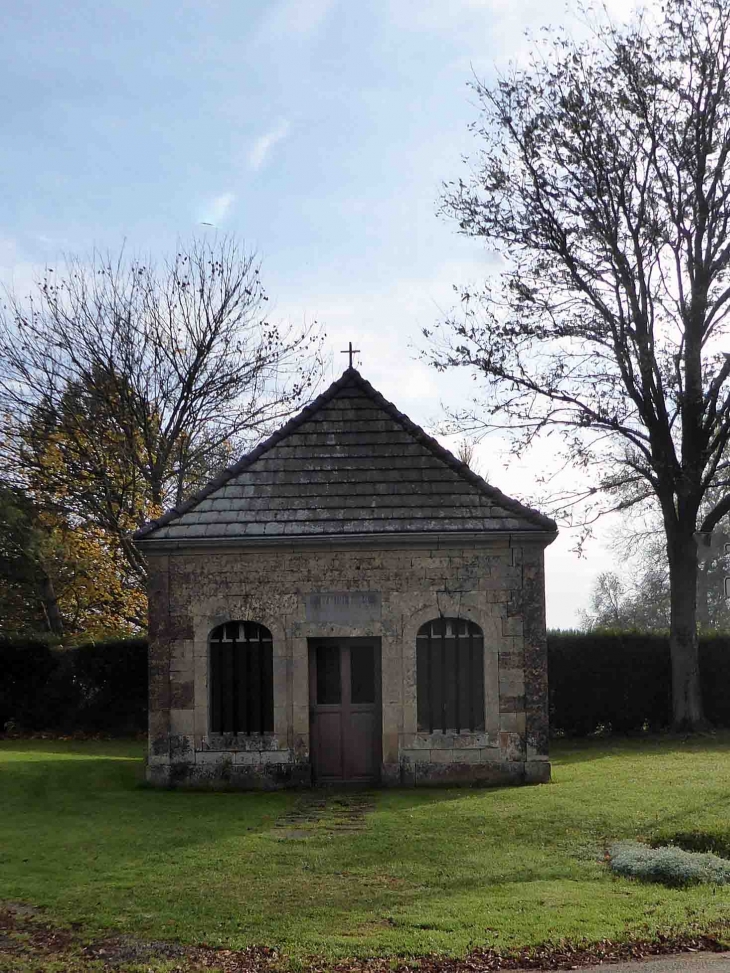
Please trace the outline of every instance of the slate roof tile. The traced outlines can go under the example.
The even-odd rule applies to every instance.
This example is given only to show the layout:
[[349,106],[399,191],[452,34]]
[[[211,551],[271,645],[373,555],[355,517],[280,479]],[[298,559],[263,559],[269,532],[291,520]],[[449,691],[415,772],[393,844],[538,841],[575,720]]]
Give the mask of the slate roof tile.
[[220,474],[195,496],[134,534],[139,541],[229,538],[233,537],[364,534],[385,535],[431,532],[528,530],[555,531],[555,523],[490,486],[384,399],[355,369],[349,369],[328,390],[250,454]]

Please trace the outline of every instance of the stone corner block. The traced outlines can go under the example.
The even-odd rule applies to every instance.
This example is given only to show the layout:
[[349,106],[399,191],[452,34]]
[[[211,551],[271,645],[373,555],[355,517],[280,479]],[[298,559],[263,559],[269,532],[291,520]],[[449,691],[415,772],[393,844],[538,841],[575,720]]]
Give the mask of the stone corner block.
[[[403,781],[403,777],[402,768],[400,763],[383,763],[381,767],[381,784],[386,787],[397,787],[402,785]],[[405,765],[405,771],[407,775],[410,770],[409,765]]]
[[540,761],[527,761],[525,764],[525,783],[530,784],[549,783],[551,780],[551,764],[547,761],[542,760]]
[[149,784],[159,787],[166,787],[170,786],[170,767],[168,762],[162,763],[148,764],[146,768],[146,779]]

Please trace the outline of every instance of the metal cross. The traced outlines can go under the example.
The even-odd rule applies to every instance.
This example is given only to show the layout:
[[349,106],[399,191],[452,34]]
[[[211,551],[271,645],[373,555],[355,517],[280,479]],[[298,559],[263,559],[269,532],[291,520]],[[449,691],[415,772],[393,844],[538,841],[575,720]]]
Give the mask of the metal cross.
[[352,368],[353,366],[353,354],[360,352],[360,349],[353,349],[351,340],[350,340],[348,349],[342,351],[339,353],[349,354],[349,367]]

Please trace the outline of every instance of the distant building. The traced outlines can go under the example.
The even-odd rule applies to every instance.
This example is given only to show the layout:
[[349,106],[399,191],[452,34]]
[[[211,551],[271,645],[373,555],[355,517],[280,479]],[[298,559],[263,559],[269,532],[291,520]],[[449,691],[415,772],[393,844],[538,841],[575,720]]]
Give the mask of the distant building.
[[136,541],[149,563],[150,661],[149,781],[162,785],[202,785],[259,788],[357,781],[399,785],[454,783],[540,782],[549,780],[546,640],[544,606],[544,549],[556,536],[555,522],[509,498],[482,480],[382,397],[355,369],[349,367],[338,381],[293,420],[186,503],[137,532]]

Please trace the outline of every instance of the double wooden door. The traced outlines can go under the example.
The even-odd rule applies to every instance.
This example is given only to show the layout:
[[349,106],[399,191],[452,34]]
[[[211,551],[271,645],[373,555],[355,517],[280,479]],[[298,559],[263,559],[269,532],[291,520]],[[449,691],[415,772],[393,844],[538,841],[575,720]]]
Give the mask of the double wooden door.
[[327,639],[310,640],[309,657],[311,755],[315,782],[320,783],[373,782],[379,779],[382,745],[380,674],[380,639]]

